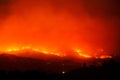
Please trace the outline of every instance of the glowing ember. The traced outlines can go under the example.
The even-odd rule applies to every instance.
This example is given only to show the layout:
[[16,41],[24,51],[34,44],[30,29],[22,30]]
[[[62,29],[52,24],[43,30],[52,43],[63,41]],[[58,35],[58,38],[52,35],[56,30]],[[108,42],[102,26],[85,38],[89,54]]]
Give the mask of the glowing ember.
[[6,52],[10,52],[19,51],[21,50],[17,48],[10,48],[12,49],[7,49]]
[[[67,53],[60,51],[51,50],[43,48],[39,49],[41,48],[34,48],[30,46],[23,46],[25,47],[17,48],[17,47],[5,49],[7,50],[5,52],[9,53],[13,52],[15,53],[14,54],[18,54],[14,52],[16,52],[29,51],[33,51],[44,54],[49,55],[55,55],[61,57],[67,57]],[[85,52],[80,49],[73,49],[73,52],[70,53],[76,53],[77,57],[85,58],[100,58],[101,59],[112,58],[112,56],[107,55],[103,55],[101,54],[100,56],[96,56],[94,57],[94,55],[86,54],[85,53]],[[13,53],[12,53],[12,54],[13,54]]]
[[81,50],[76,49],[75,52],[80,53],[83,51]]
[[16,52],[27,51],[25,50],[29,51],[33,51],[38,52],[49,55],[49,54],[59,56],[61,56],[59,53],[55,52],[48,51],[45,49],[31,48],[33,47],[27,46],[26,47],[16,48],[10,48],[5,51],[5,52],[9,53],[12,52]]
[[82,50],[76,49],[75,52],[77,52],[79,56],[81,56],[85,58],[91,58],[93,56],[88,55],[83,53]]
[[103,56],[100,56],[100,59],[112,58],[112,56],[105,55],[101,55]]
[[79,55],[84,57],[87,58],[91,58],[91,56],[85,54],[79,53]]

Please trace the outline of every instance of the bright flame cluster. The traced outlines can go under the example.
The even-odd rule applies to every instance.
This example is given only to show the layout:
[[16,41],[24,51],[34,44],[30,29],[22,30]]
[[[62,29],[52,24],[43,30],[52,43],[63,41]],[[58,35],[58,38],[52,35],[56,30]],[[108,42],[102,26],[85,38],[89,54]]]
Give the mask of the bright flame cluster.
[[88,55],[83,53],[82,50],[77,49],[77,50],[74,51],[77,52],[79,56],[81,56],[85,58],[91,58],[93,56]]
[[105,59],[109,58],[109,59],[113,57],[109,55],[104,55],[96,56],[96,57],[88,54],[84,54],[82,50],[76,49],[75,48],[75,52],[78,53],[79,56],[86,58],[94,58]]
[[9,48],[5,51],[9,53],[10,52],[17,52],[25,50],[29,50],[42,53],[45,54],[50,54],[58,56],[60,56],[60,54],[55,52],[48,51],[45,49],[43,49],[33,48],[29,46],[24,46],[26,47],[16,48]]
[[112,58],[112,56],[107,55],[104,55],[100,56],[100,59]]
[[[60,52],[52,51],[48,50],[44,48],[40,49],[36,48],[33,48],[29,46],[24,46],[26,47],[16,48],[9,48],[5,51],[9,53],[10,52],[17,52],[27,50],[32,50],[33,51],[42,53],[48,55],[50,54],[53,55],[65,57],[67,54],[64,53],[64,55],[60,54],[63,52],[58,51]],[[112,58],[112,56],[107,55],[103,55],[95,57],[89,54],[85,54],[82,50],[78,49],[73,49],[73,53],[76,53],[78,57],[87,58],[100,58],[101,59]]]

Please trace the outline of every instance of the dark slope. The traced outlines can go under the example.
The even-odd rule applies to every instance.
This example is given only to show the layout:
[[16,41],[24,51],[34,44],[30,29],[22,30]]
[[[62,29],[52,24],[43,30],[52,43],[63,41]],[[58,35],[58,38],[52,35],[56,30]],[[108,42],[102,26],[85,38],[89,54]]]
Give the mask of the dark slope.
[[52,57],[46,60],[40,59],[35,59],[26,57],[22,57],[14,55],[8,54],[1,54],[0,57],[0,70],[11,71],[17,70],[20,71],[30,71],[28,70],[36,71],[34,70],[48,72],[55,73],[53,72],[57,73],[61,73],[63,71],[67,71],[81,67],[81,63],[75,62],[71,60],[60,58],[54,57],[54,59],[52,59]]

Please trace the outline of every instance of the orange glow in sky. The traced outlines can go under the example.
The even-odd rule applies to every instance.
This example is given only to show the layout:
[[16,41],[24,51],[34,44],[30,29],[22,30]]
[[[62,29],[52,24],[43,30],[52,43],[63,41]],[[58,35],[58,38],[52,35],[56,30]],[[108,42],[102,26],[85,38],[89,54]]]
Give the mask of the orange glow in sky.
[[[112,55],[112,52],[114,52],[116,48],[117,37],[116,34],[118,35],[118,34],[116,30],[119,30],[116,28],[112,28],[113,26],[116,27],[117,25],[115,26],[116,21],[113,20],[115,19],[110,18],[109,20],[108,16],[106,19],[103,15],[100,15],[103,13],[96,13],[96,17],[95,14],[90,14],[89,11],[96,11],[91,8],[87,11],[88,5],[83,2],[88,0],[21,0],[13,1],[15,0],[10,0],[11,2],[9,5],[5,6],[3,4],[2,8],[0,4],[0,10],[3,10],[4,16],[0,11],[0,16],[3,16],[3,18],[0,18],[0,51],[3,52],[19,51],[27,49],[30,49],[34,51],[41,52],[45,54],[51,54],[59,56],[65,56],[70,55],[68,56],[73,56],[77,54],[80,56],[87,58],[90,58],[94,56],[101,56],[101,58],[105,58],[106,57],[101,55]],[[90,6],[94,7],[92,3],[91,2]],[[75,50],[72,48],[76,48]]]

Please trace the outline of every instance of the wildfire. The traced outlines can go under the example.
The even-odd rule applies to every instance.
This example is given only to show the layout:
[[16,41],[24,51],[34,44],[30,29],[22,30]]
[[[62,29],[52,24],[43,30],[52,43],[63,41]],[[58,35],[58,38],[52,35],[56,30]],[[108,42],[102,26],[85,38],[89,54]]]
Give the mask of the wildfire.
[[103,56],[100,56],[100,59],[112,58],[112,56],[105,55],[101,55]]
[[78,55],[83,57],[86,58],[91,58],[93,56],[88,55],[83,53],[82,50],[76,49],[75,52],[79,54]]
[[18,48],[9,48],[11,49],[7,49],[6,52],[11,52],[20,51],[20,49]]
[[102,55],[96,57],[92,55],[86,54],[85,55],[83,51],[79,49],[78,49],[73,50],[77,53],[78,53],[79,56],[86,58],[94,58],[105,59],[109,58],[109,59],[113,57],[109,55],[104,55],[100,54]]
[[13,47],[15,48],[10,48],[6,49],[5,53],[6,51],[7,53],[14,52],[18,52],[26,50],[31,51],[39,52],[47,55],[50,54],[58,56],[62,56],[60,54],[56,52],[48,51],[47,49],[43,49],[33,48],[29,46],[24,46],[26,47],[17,48]]
[[87,58],[91,58],[91,56],[89,55],[84,54],[80,53],[79,54],[79,55],[84,57]]
[[[38,49],[40,48],[34,48],[30,46],[26,46],[22,47],[19,47],[21,48],[15,47],[6,49],[5,53],[6,52],[8,53],[15,52],[27,51],[25,50],[29,51],[33,51],[37,52],[48,55],[55,55],[61,57],[65,57],[68,55],[66,53],[58,51],[46,49],[44,48]],[[112,56],[106,55],[94,56],[87,53],[86,55],[85,52],[80,49],[73,49],[73,52],[70,53],[76,53],[78,57],[87,58],[97,58],[101,59],[112,58]]]

